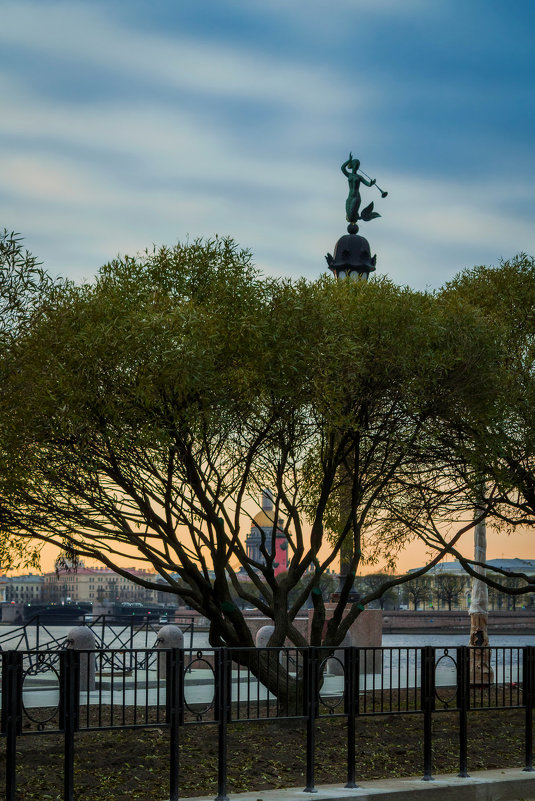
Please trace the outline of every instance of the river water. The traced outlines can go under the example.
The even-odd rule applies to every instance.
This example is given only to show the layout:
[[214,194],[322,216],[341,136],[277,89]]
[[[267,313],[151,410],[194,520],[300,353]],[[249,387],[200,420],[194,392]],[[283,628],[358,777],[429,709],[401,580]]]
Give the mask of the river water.
[[[443,634],[431,633],[407,634],[383,634],[382,643],[384,647],[416,647],[433,646],[437,648],[451,648],[464,645],[468,645],[469,637],[468,633]],[[521,647],[535,644],[535,634],[507,635],[499,634],[495,635],[491,634],[489,638],[490,647]]]
[[[431,632],[427,633],[395,634],[384,634],[382,640],[383,648],[420,648],[426,646],[432,646],[438,648],[452,648],[468,644],[468,633],[443,634]],[[130,627],[113,626],[105,631],[106,647],[115,648],[135,647],[140,648],[154,648],[157,637],[156,628],[134,632],[134,640],[130,643]],[[0,626],[0,645],[3,651],[14,648],[21,650],[36,648],[38,636],[36,627],[28,626],[25,631],[20,626]],[[500,634],[490,636],[490,646],[502,648],[518,648],[529,645],[535,645],[535,634],[506,635]],[[64,642],[72,625],[66,626],[43,626],[39,632],[39,648],[45,648],[49,642],[54,647],[55,643]],[[202,649],[209,648],[208,632],[195,632],[191,642],[189,633],[186,633],[184,644],[186,648]],[[99,638],[103,632],[98,624],[94,629]]]
[[[360,687],[362,691],[398,688],[418,688],[421,680],[421,647],[435,646],[435,679],[437,687],[450,688],[456,685],[456,646],[467,645],[468,635],[452,634],[414,634],[383,635],[383,651],[368,652],[368,657],[361,656]],[[522,646],[535,644],[535,635],[498,635],[492,637],[490,660],[496,686],[518,687],[522,680]],[[195,668],[186,677],[188,703],[209,701],[214,692],[214,676],[206,661],[196,660]],[[105,639],[107,646],[116,649],[139,648],[152,648],[156,645],[157,629],[135,632],[131,643],[130,628],[108,627]],[[54,688],[44,689],[37,675],[24,683],[24,702],[26,707],[53,706],[58,702],[59,685]],[[19,650],[34,649],[37,641],[36,627],[27,627],[25,635],[20,627],[0,626],[0,645],[4,651],[15,647]],[[340,659],[332,658],[321,664],[324,677],[322,696],[339,696],[343,686],[343,658],[339,653]],[[64,643],[71,626],[46,626],[39,630],[40,649],[46,649],[47,644],[55,650]],[[207,632],[196,632],[192,641],[186,636],[185,647],[201,651],[209,648]],[[128,692],[134,695],[125,703],[136,703],[135,699],[141,692],[146,694],[146,702],[151,702],[165,690],[149,689],[148,685]],[[241,684],[235,679],[233,693],[250,693],[253,684]],[[100,690],[91,702],[112,703],[112,698],[108,690],[105,698]],[[258,698],[267,698],[267,690],[260,688]],[[148,682],[151,671],[147,669],[144,681]],[[103,630],[98,625],[95,632],[100,636]],[[34,658],[29,655],[24,658],[32,663]],[[136,673],[140,680],[143,675]]]

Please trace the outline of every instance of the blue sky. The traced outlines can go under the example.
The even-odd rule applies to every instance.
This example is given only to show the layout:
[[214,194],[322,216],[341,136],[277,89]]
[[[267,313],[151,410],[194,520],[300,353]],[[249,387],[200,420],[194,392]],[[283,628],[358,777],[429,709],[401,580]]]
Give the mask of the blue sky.
[[347,183],[339,169],[350,149],[390,196],[367,189],[363,201],[374,200],[383,217],[361,226],[378,258],[377,272],[418,288],[437,287],[464,267],[493,263],[522,251],[535,254],[534,43],[535,4],[530,0],[202,0],[117,0],[82,2],[2,0],[0,34],[0,226],[23,233],[28,247],[51,271],[77,279],[91,278],[99,266],[119,253],[133,253],[150,245],[226,233],[253,251],[257,263],[265,273],[313,278],[326,269],[324,255],[344,232]]

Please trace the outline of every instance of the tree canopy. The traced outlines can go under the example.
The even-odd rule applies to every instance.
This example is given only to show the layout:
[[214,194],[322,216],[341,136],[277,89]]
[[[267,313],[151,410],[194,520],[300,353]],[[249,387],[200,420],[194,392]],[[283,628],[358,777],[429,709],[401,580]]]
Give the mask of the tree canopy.
[[[483,314],[489,328],[502,343],[502,359],[495,365],[492,377],[493,408],[490,417],[477,419],[468,425],[460,418],[445,435],[472,472],[479,474],[481,507],[488,515],[489,523],[506,530],[520,526],[532,526],[535,521],[535,260],[524,254],[520,255],[495,267],[480,266],[463,272],[445,286],[442,297],[458,300]],[[483,579],[493,588],[515,596],[535,589],[534,576],[494,567]],[[472,576],[476,564],[453,547],[452,552]]]
[[[77,285],[65,282],[39,296],[38,313],[3,346],[2,362],[8,364],[0,398],[0,506],[4,563],[25,544],[56,543],[74,558],[93,558],[121,573],[122,557],[151,562],[169,593],[176,593],[209,618],[211,643],[244,646],[253,642],[236,597],[275,621],[273,644],[306,643],[294,620],[308,597],[314,602],[311,644],[338,645],[365,604],[407,577],[392,577],[358,602],[347,603],[356,569],[385,559],[393,565],[398,550],[416,536],[433,552],[423,573],[473,525],[472,507],[481,472],[468,436],[495,426],[497,403],[495,377],[503,362],[503,331],[465,291],[417,292],[381,278],[368,282],[266,279],[254,267],[250,254],[230,240],[215,238],[117,259],[104,266],[93,282]],[[260,562],[247,555],[244,540],[262,488],[273,493],[275,521],[282,516],[289,557],[287,572],[275,573],[276,528],[262,539]],[[327,570],[336,567],[342,553],[349,575],[328,624],[321,584]]]
[[0,234],[0,341],[4,342],[9,338],[15,336],[24,324],[36,310],[45,293],[51,290],[54,283],[40,265],[36,258],[23,247],[20,235],[14,232],[9,232],[5,228]]

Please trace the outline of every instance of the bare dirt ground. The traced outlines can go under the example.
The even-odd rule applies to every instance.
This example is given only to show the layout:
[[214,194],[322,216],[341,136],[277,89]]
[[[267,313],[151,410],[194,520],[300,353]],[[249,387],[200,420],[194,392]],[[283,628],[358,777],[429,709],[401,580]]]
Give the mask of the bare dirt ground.
[[[167,728],[76,733],[75,794],[77,801],[163,801],[169,797],[169,740]],[[304,721],[235,723],[228,726],[228,793],[286,787],[304,787],[306,730]],[[421,715],[404,714],[357,718],[355,749],[357,764],[357,780],[422,775],[423,720]],[[523,767],[524,715],[522,710],[469,712],[469,770]],[[62,798],[64,741],[58,734],[22,735],[17,742],[18,801],[43,801]],[[217,795],[217,728],[214,724],[184,725],[180,731],[180,796]],[[345,783],[347,759],[347,725],[345,719],[324,717],[317,722],[316,757],[316,784]],[[434,773],[456,772],[458,768],[458,714],[454,712],[435,713],[433,724]],[[0,754],[0,794],[5,782],[5,751]]]

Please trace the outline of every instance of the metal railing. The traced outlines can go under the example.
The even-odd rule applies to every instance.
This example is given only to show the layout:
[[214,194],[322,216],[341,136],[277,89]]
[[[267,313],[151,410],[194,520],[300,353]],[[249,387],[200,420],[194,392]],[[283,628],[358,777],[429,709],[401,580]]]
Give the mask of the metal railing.
[[292,719],[302,721],[306,740],[305,776],[307,793],[314,791],[317,720],[326,716],[347,719],[347,758],[345,787],[356,787],[355,726],[358,716],[419,714],[423,720],[422,779],[432,779],[433,761],[432,715],[450,710],[458,713],[459,776],[467,777],[468,713],[523,708],[525,717],[524,770],[533,770],[532,714],[535,697],[535,647],[513,648],[460,648],[316,648],[170,649],[126,648],[89,651],[59,650],[12,650],[1,653],[2,687],[0,730],[6,742],[6,801],[15,800],[17,763],[17,738],[29,735],[63,734],[64,740],[64,800],[72,801],[74,793],[75,732],[154,727],[169,729],[169,784],[171,801],[178,800],[179,727],[211,723],[218,728],[218,801],[227,798],[228,727],[237,722]]
[[3,633],[0,630],[0,651],[13,650],[39,651],[44,650],[60,650],[66,647],[66,638],[64,634],[58,634],[55,629],[72,628],[83,624],[94,632],[98,649],[143,648],[151,648],[155,645],[151,635],[157,636],[160,626],[169,623],[179,626],[184,634],[185,642],[189,641],[189,647],[193,648],[194,625],[195,617],[164,613],[158,621],[154,616],[138,615],[133,613],[132,615],[101,614],[97,615],[89,614],[80,616],[80,622],[53,624],[44,622],[45,615],[36,614],[23,624]]

